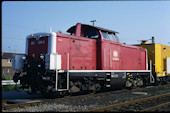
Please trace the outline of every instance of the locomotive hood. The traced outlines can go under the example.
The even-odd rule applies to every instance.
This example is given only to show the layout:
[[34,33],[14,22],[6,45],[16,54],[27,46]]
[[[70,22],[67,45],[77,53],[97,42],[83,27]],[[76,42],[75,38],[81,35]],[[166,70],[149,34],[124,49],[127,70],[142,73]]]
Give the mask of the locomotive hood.
[[46,55],[44,54],[51,54],[56,53],[56,33],[54,32],[38,32],[40,33],[35,33],[27,36],[26,40],[26,44],[25,53],[26,55],[31,56],[35,58],[35,60],[39,60],[38,61],[40,60],[40,55],[42,54]]
[[[26,41],[26,47],[25,54],[28,55],[28,44],[32,42],[29,42],[29,40],[32,41],[30,40],[34,40],[39,44],[49,44],[47,45],[48,47],[47,53],[49,54],[56,53],[56,42],[55,44],[56,40],[56,33],[54,32],[38,32],[40,33],[35,33],[27,36]],[[41,38],[44,37],[48,37],[47,42],[46,42],[42,40],[41,42]]]

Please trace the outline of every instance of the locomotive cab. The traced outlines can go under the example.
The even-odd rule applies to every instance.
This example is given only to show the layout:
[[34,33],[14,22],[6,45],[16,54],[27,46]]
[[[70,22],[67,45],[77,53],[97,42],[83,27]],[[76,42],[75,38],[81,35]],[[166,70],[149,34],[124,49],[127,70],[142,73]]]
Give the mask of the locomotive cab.
[[84,37],[95,39],[100,38],[98,39],[112,40],[110,41],[120,42],[119,39],[116,34],[118,33],[118,32],[106,29],[99,27],[89,25],[83,24],[78,23],[76,26],[73,26],[66,31],[72,35]]

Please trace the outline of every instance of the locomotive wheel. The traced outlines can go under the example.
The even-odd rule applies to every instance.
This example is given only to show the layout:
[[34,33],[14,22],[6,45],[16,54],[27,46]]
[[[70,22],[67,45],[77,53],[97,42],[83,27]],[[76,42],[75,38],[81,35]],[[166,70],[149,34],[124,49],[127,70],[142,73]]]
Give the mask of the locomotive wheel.
[[101,87],[101,86],[98,82],[97,84],[93,84],[92,86],[92,90],[91,90],[94,95],[97,91],[100,91]]
[[96,85],[96,91],[100,91],[101,87],[101,86],[98,82]]
[[126,82],[125,86],[128,88],[132,89],[133,88],[140,87],[144,85],[144,83],[142,79],[139,78],[136,80],[131,79],[127,81]]
[[126,85],[125,83],[126,88],[131,88],[132,86],[132,82],[128,80],[127,82],[126,80]]
[[137,82],[137,86],[140,87],[144,85],[144,84],[142,79],[138,79]]

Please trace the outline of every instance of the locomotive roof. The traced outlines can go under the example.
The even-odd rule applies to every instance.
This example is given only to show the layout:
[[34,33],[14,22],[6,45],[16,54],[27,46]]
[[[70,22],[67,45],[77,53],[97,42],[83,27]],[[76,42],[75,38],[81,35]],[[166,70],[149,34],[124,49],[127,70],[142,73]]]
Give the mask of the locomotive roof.
[[[117,33],[118,33],[118,32],[111,30],[99,27],[95,26],[93,26],[85,24],[81,24],[83,28],[84,27],[86,29],[93,28],[99,30],[106,31],[104,32],[115,33],[113,34]],[[75,25],[71,27],[67,30],[67,32],[72,33],[76,32],[75,31],[76,25]]]

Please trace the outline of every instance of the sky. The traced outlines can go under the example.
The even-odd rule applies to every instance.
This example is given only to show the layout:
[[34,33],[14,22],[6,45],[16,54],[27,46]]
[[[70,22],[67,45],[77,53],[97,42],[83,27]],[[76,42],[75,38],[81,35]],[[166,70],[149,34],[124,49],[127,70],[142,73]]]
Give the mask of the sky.
[[150,40],[147,42],[151,43],[151,37],[154,36],[155,38],[155,43],[159,43],[167,45],[170,45],[170,1],[3,1],[2,4],[1,22],[2,34],[1,40],[2,44],[2,52],[6,52],[25,53],[25,49],[26,37],[27,36],[33,33],[42,32],[49,32],[51,26],[52,31],[56,32],[60,31],[65,34],[69,34],[65,31],[78,23],[80,23],[92,25],[91,20],[98,20],[94,24],[96,26],[112,30],[119,32],[118,36],[121,43],[132,44],[139,44],[141,40]]

